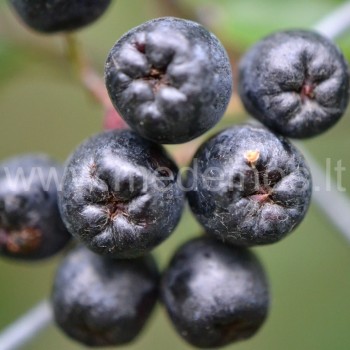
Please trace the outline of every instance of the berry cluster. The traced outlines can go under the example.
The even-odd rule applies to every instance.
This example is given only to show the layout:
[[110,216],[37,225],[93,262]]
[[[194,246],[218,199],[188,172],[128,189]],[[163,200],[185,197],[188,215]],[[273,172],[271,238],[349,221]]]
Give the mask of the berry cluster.
[[[310,171],[302,155],[285,137],[305,138],[319,134],[335,124],[343,114],[349,101],[349,76],[347,63],[332,42],[311,31],[287,31],[274,34],[257,43],[242,59],[239,71],[239,93],[247,111],[264,125],[236,125],[214,135],[199,148],[183,179],[178,167],[162,145],[188,142],[210,130],[224,115],[232,93],[232,77],[230,61],[223,46],[215,36],[197,23],[182,19],[167,17],[149,21],[131,30],[119,39],[109,53],[105,67],[106,89],[115,108],[130,128],[105,131],[86,140],[72,154],[63,168],[46,156],[32,154],[13,158],[0,164],[0,254],[19,259],[39,259],[48,257],[63,249],[73,236],[78,244],[65,257],[56,274],[52,295],[52,304],[57,325],[70,337],[88,346],[108,346],[129,343],[141,332],[158,299],[162,301],[179,335],[196,347],[213,348],[251,337],[259,330],[267,316],[270,302],[268,282],[260,262],[247,247],[277,242],[293,231],[306,215],[311,200],[312,184]],[[71,0],[9,0],[15,11],[29,27],[45,33],[75,30],[92,22],[104,13],[111,1]],[[173,232],[181,217],[186,197],[193,213],[207,235],[189,241],[179,248],[161,276],[150,252]]]

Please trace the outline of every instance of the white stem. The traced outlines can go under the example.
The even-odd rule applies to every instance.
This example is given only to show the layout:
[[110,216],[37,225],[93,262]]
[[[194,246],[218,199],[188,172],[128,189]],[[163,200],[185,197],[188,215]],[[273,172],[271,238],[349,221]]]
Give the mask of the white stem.
[[350,1],[347,1],[338,7],[326,17],[316,24],[313,29],[316,31],[332,40],[334,40],[339,37],[343,35],[346,31],[350,29]]
[[[303,147],[302,151],[306,158],[310,167],[312,173],[314,185],[313,199],[332,223],[346,239],[350,242],[350,201],[347,195],[339,191],[334,181],[328,179],[324,170],[320,167],[312,156]],[[350,29],[350,1],[346,1],[327,16],[315,25],[313,29],[323,35],[333,40],[341,36]]]
[[16,321],[11,325],[4,329],[0,335],[0,350],[15,350],[20,348],[32,339],[41,331],[47,327],[51,323],[52,319],[52,311],[49,302],[45,300],[41,302],[36,306]]
[[321,168],[310,154],[298,143],[298,147],[305,157],[312,173],[313,183],[313,192],[312,197],[319,207],[324,213],[328,219],[350,243],[350,201],[347,195],[339,189],[335,182],[330,178],[330,174],[326,174],[324,169]]

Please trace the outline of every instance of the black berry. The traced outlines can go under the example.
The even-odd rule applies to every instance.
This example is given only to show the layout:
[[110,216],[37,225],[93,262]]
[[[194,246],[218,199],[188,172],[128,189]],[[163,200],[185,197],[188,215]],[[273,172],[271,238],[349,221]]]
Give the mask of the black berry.
[[93,22],[101,16],[106,11],[112,0],[9,0],[13,7],[24,22],[30,27],[40,32],[49,33],[64,31],[70,31],[78,29]]
[[200,25],[194,22],[181,19],[167,17],[149,21],[129,31],[112,48],[107,59],[105,70],[106,85],[110,96],[113,103],[127,123],[142,136],[159,143],[181,143],[186,142],[204,133],[216,124],[224,114],[232,92],[232,77],[229,59],[223,47],[216,37]]
[[177,167],[160,146],[144,139],[132,131],[122,131],[114,130],[97,135],[83,143],[73,154],[68,162],[63,179],[63,190],[59,200],[62,216],[70,232],[82,241],[91,249],[96,252],[110,257],[125,258],[135,257],[149,251],[169,236],[179,221],[183,207],[184,199]]
[[52,296],[52,302],[55,319],[59,327],[70,337],[88,346],[109,346],[125,344],[132,341],[141,332],[153,309],[157,300],[159,275],[155,262],[151,256],[128,260],[112,260],[97,255],[85,248],[79,247],[70,253],[61,264],[55,278]]
[[200,348],[212,348],[226,345],[235,341],[242,340],[250,337],[256,333],[263,323],[267,316],[269,304],[269,296],[268,285],[263,268],[255,256],[245,248],[230,247],[210,238],[199,238],[188,242],[177,251],[163,277],[161,287],[162,299],[171,319],[179,333],[183,338],[193,345]]
[[272,243],[281,239],[294,229],[303,219],[309,206],[311,194],[311,174],[300,152],[281,136],[277,136],[265,128],[247,125],[231,127],[221,132],[210,139],[197,151],[188,174],[187,185],[189,189],[188,198],[192,211],[208,233],[228,243],[247,246]]
[[298,30],[281,32],[273,34],[264,39],[251,48],[243,58],[240,65],[239,89],[240,95],[247,110],[256,118],[275,131],[283,135],[295,138],[306,138],[322,133],[335,124],[343,114],[348,104],[349,98],[349,72],[347,63],[339,50],[331,41],[314,32]]
[[58,188],[63,170],[62,166],[44,155],[29,154],[27,155],[19,156],[3,161],[0,165],[0,254],[12,258],[27,260],[34,260],[48,257],[60,251],[68,242],[71,236],[65,228],[59,213],[57,199]]

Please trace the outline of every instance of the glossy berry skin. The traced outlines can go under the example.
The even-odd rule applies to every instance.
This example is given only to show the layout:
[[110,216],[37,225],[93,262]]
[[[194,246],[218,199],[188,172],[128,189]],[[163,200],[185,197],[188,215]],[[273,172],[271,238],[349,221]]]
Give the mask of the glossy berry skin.
[[111,99],[115,107],[131,128],[144,137],[159,143],[175,144],[189,141],[199,136],[214,126],[224,114],[232,93],[232,74],[229,60],[224,48],[215,36],[200,25],[191,21],[168,17],[149,21],[129,31],[117,41],[109,53],[105,68],[106,85]]
[[188,342],[198,348],[212,348],[224,346],[233,342],[246,339],[254,335],[261,327],[267,316],[269,305],[269,292],[268,283],[262,266],[254,254],[243,248],[227,246],[220,242],[206,237],[190,240],[176,252],[163,276],[161,286],[162,299],[170,317],[179,334]]
[[57,191],[63,171],[62,166],[45,155],[33,154],[18,156],[3,161],[0,165],[0,255],[21,260],[35,260],[50,257],[64,248],[71,237],[61,220],[58,208]]
[[341,52],[330,40],[312,31],[300,30],[275,33],[262,40],[252,47],[242,59],[240,64],[239,89],[241,98],[248,112],[267,126],[282,135],[294,138],[305,138],[317,135],[325,131],[334,125],[344,113],[349,101],[349,68]]
[[166,239],[174,229],[180,219],[183,207],[184,197],[180,184],[178,170],[175,164],[168,156],[162,147],[144,139],[132,131],[126,130],[113,130],[96,135],[85,142],[74,152],[67,164],[63,179],[63,189],[59,201],[61,213],[66,226],[72,234],[86,244],[94,252],[114,258],[130,258],[141,255],[152,249]]
[[13,7],[24,23],[34,30],[45,33],[54,33],[64,31],[72,31],[90,24],[99,18],[106,10],[110,4],[112,0],[9,0]]
[[293,230],[303,219],[309,206],[312,188],[311,175],[303,157],[300,152],[289,143],[287,139],[274,134],[267,129],[259,126],[239,125],[225,130],[216,135],[203,144],[197,152],[191,166],[194,171],[189,172],[187,182],[189,203],[194,214],[205,229],[207,233],[225,242],[237,245],[248,246],[267,244],[277,242]]
[[129,260],[112,260],[95,254],[84,247],[79,247],[69,253],[60,265],[55,278],[52,295],[52,304],[56,323],[70,338],[89,346],[113,346],[128,343],[135,339],[142,330],[155,306],[158,296],[158,286],[159,276],[156,264],[151,256],[146,256],[141,258]]

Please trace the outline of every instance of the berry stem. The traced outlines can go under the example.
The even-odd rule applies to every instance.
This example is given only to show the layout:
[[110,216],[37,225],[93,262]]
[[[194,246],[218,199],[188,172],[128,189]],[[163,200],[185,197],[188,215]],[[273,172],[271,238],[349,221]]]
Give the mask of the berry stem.
[[178,0],[160,0],[158,1],[160,8],[163,8],[166,13],[176,17],[190,19],[190,20],[197,21],[201,22],[195,10],[190,6],[185,7],[187,8],[183,8],[180,4]]
[[98,73],[94,70],[87,58],[83,52],[81,46],[73,34],[67,34],[63,37],[65,37],[67,48],[67,53],[68,59],[87,92],[99,103],[106,108],[110,108],[111,104],[105,85],[103,81],[100,77]]
[[89,95],[104,108],[104,120],[103,124],[105,129],[117,128],[122,129],[126,127],[126,124],[115,110],[110,99],[103,80],[90,63],[82,49],[82,48],[74,34],[65,34],[64,36],[66,43],[68,59],[71,65],[82,85]]

